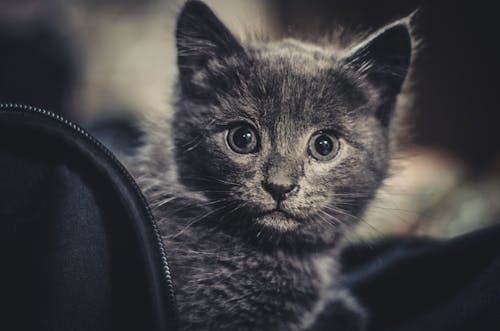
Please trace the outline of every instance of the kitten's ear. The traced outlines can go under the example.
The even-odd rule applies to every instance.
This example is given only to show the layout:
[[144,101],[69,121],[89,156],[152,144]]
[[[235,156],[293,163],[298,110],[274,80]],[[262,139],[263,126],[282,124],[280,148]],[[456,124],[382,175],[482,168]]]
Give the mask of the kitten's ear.
[[188,0],[184,6],[178,18],[176,32],[176,37],[178,56],[178,65],[182,76],[191,74],[205,66],[210,59],[222,57],[245,52],[240,44],[227,28],[216,16],[209,7],[200,1],[192,0]]
[[412,53],[412,43],[407,20],[394,23],[383,28],[371,35],[357,46],[344,58],[343,62],[356,71],[366,76],[371,83],[378,89],[395,97],[400,91],[410,66]]

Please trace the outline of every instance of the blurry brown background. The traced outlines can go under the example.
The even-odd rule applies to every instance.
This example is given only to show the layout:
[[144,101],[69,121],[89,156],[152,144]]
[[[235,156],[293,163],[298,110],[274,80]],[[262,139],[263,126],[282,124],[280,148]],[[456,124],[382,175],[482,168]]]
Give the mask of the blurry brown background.
[[[358,30],[373,29],[420,9],[415,18],[415,33],[421,41],[404,100],[412,101],[403,103],[410,116],[412,142],[396,160],[394,173],[367,214],[358,233],[364,236],[375,236],[391,233],[411,233],[448,237],[500,221],[500,155],[499,64],[497,16],[492,4],[484,2],[393,0],[206,0],[224,21],[240,36],[254,32],[265,33],[277,38],[289,35],[311,36],[327,33],[336,25],[344,25]],[[91,130],[107,119],[127,118],[132,124],[142,117],[170,111],[168,104],[171,86],[176,74],[173,33],[176,14],[183,2],[178,0],[0,0],[0,102],[14,102],[35,105],[61,113]]]

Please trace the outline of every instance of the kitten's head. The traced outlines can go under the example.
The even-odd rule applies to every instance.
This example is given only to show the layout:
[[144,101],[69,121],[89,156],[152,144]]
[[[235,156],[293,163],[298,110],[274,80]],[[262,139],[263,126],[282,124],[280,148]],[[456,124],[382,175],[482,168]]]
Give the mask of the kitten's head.
[[292,40],[241,44],[202,1],[187,1],[179,17],[177,31],[179,78],[178,102],[173,127],[180,182],[190,189],[204,193],[215,217],[206,224],[264,243],[305,246],[329,245],[336,242],[339,235],[356,222],[384,178],[388,167],[391,120],[396,99],[408,70],[411,54],[411,42],[406,23],[397,23],[380,30],[349,50],[341,52]]

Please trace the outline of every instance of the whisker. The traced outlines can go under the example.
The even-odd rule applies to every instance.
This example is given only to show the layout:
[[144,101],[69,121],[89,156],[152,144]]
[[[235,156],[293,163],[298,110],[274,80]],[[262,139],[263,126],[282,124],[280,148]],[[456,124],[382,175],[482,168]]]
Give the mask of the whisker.
[[208,217],[219,211],[220,211],[227,207],[227,205],[225,205],[218,208],[210,210],[210,211],[199,217],[194,219],[194,220],[189,223],[181,230],[177,233],[171,236],[168,237],[172,238],[177,238],[184,233],[192,226],[197,223],[204,220],[208,219]]
[[375,232],[378,234],[382,234],[382,232],[380,231],[375,227],[363,218],[358,216],[353,215],[344,210],[330,206],[325,206],[324,208],[333,212],[338,213],[351,218],[362,223],[367,225],[368,226]]

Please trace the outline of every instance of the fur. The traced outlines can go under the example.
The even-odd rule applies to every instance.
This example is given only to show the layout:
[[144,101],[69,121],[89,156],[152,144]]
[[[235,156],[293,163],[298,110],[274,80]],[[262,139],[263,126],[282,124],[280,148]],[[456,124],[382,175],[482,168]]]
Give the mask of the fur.
[[[173,118],[151,124],[146,128],[147,138],[145,146],[131,164],[132,172],[148,198],[160,227],[171,266],[183,330],[307,330],[326,318],[336,330],[361,330],[365,322],[365,312],[340,284],[338,258],[340,238],[355,225],[387,174],[390,152],[391,122],[396,101],[410,64],[411,56],[411,40],[405,21],[394,23],[369,36],[352,48],[340,51],[295,40],[239,42],[202,1],[187,1],[179,16],[176,34],[178,51],[179,78],[176,86]],[[257,152],[248,154],[237,154],[227,144],[228,129],[242,123],[253,126],[259,136]],[[307,154],[309,137],[322,130],[327,130],[338,139],[340,147],[337,156],[329,161],[318,161]],[[274,199],[265,186],[288,183],[295,188],[282,201]],[[269,213],[277,208],[284,212],[278,215]]]

